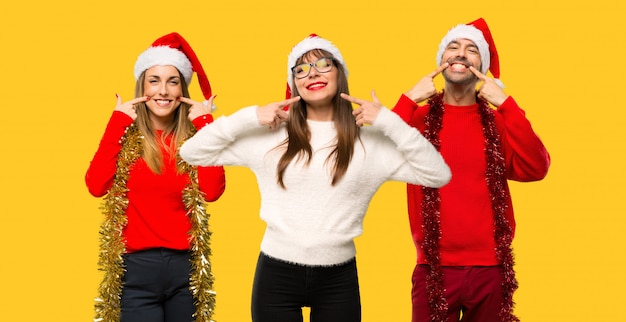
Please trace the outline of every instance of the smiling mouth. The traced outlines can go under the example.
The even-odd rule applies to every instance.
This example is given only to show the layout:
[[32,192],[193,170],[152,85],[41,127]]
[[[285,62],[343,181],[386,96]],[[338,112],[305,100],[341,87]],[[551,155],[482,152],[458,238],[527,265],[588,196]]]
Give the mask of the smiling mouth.
[[166,106],[170,104],[171,102],[171,100],[161,99],[154,99],[154,101],[155,101],[157,105],[162,106]]
[[467,61],[459,59],[460,60],[450,60],[448,61],[449,67],[451,67],[454,69],[459,69],[468,68],[473,65],[471,64]]
[[324,83],[313,83],[306,87],[309,90],[314,90],[322,88],[326,86],[326,84]]
[[469,65],[463,63],[457,62],[450,64],[450,66],[458,67],[462,67],[469,68]]
[[464,73],[470,69],[468,68],[472,65],[470,63],[462,61],[451,61],[450,63],[449,61],[449,65],[448,69],[452,72]]

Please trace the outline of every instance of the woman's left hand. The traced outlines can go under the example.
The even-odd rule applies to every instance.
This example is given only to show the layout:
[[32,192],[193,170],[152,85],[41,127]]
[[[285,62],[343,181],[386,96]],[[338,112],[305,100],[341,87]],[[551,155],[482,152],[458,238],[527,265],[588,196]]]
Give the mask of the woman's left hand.
[[179,101],[190,105],[188,113],[188,118],[191,122],[198,117],[212,113],[213,107],[213,102],[216,96],[217,95],[213,95],[207,100],[202,102],[198,102],[182,96],[178,98]]
[[360,126],[367,124],[372,124],[376,119],[378,114],[383,106],[375,94],[373,89],[371,93],[373,101],[372,102],[353,97],[344,93],[340,94],[342,98],[352,103],[359,105],[359,107],[352,112],[356,120],[356,124]]

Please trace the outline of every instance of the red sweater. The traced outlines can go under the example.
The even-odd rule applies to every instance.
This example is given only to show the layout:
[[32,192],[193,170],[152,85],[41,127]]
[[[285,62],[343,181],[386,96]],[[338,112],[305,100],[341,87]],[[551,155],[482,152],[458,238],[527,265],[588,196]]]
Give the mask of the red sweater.
[[[158,175],[152,172],[142,158],[138,159],[130,171],[127,186],[129,190],[128,195],[128,206],[126,213],[128,221],[123,231],[128,253],[146,249],[161,247],[180,250],[189,249],[189,232],[191,224],[186,212],[182,197],[182,191],[189,181],[187,174],[176,174],[176,157],[172,160],[166,150],[162,149],[164,160],[164,170],[162,174]],[[122,146],[120,142],[125,130],[134,121],[129,116],[116,110],[110,119],[97,151],[86,173],[85,181],[90,193],[97,197],[104,196],[112,186],[116,170],[117,157]],[[198,179],[200,188],[206,195],[206,201],[215,201],[221,196],[225,189],[225,170],[221,167],[198,167]],[[196,118],[193,122],[197,129],[213,121],[211,114]]]
[[[494,226],[492,206],[485,178],[486,167],[484,137],[477,104],[469,106],[454,106],[445,104],[440,134],[441,154],[451,169],[452,179],[448,184],[439,189],[441,198],[440,215],[442,235],[440,242],[441,266],[486,266],[499,264],[495,255]],[[507,179],[519,181],[533,181],[545,178],[550,164],[550,157],[542,142],[534,132],[523,111],[518,106],[511,96],[494,112],[505,158]],[[408,211],[413,239],[417,250],[418,264],[426,264],[422,245],[424,236],[421,211],[422,194],[421,187],[408,184],[407,189]],[[424,120],[429,109],[429,105],[419,106],[403,94],[393,110],[412,126],[423,132],[425,127]],[[515,220],[510,197],[506,215],[514,233],[515,229]]]

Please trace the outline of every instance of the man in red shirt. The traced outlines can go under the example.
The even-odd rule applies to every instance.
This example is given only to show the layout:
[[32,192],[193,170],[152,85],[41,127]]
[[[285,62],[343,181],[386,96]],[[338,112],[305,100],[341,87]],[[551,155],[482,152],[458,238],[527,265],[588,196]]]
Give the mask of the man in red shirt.
[[[486,22],[481,18],[469,24],[462,24],[450,29],[439,45],[437,56],[438,68],[401,96],[394,109],[404,120],[421,131],[439,150],[451,169],[452,179],[447,185],[437,189],[413,185],[407,185],[408,209],[412,233],[417,252],[417,264],[413,274],[413,322],[432,321],[459,321],[472,322],[519,321],[513,314],[513,294],[517,287],[511,244],[514,236],[515,222],[507,180],[528,181],[542,180],[546,175],[550,164],[550,155],[513,98],[505,93],[499,80],[500,72],[498,54]],[[439,73],[445,78],[445,88],[438,93],[433,80]],[[485,75],[489,70],[494,78]],[[427,99],[426,105],[417,105]]]

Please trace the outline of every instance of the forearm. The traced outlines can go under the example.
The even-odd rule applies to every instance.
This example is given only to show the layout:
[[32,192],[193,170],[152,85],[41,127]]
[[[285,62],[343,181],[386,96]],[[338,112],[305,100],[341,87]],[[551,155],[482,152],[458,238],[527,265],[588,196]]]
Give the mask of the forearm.
[[183,160],[193,165],[204,166],[214,166],[225,165],[222,155],[227,152],[229,147],[235,142],[238,136],[247,131],[260,127],[256,115],[256,106],[252,106],[240,110],[229,116],[224,116],[219,118],[212,123],[205,126],[183,144],[180,149],[180,154]]
[[533,181],[543,179],[547,174],[550,164],[550,157],[548,152],[540,138],[534,131],[524,112],[517,104],[512,97],[508,97],[502,105],[497,110],[503,117],[505,126],[503,138],[503,144],[507,161],[507,170],[509,179],[520,181]]
[[122,138],[127,127],[131,125],[134,120],[122,112],[114,112],[111,117],[108,123],[98,148],[90,164],[85,176],[85,181],[90,193],[96,197],[100,197],[106,194],[112,185],[116,170],[118,155],[122,146]]
[[440,187],[446,184],[450,180],[451,176],[450,170],[441,155],[429,141],[421,135],[419,131],[405,123],[397,116],[387,110],[381,112],[375,123],[383,132],[387,136],[395,143],[397,149],[401,154],[405,163],[409,167],[408,171],[410,178],[393,178],[409,182],[414,184],[418,184],[430,187]]

